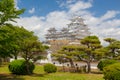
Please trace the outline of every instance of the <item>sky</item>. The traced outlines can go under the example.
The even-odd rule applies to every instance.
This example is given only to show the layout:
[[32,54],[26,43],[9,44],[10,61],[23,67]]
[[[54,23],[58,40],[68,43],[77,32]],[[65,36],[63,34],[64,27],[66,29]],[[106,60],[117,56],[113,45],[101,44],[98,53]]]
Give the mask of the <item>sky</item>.
[[20,19],[17,19],[15,25],[22,26],[26,28],[27,30],[34,31],[35,35],[37,35],[41,41],[45,40],[45,34],[46,34],[48,29],[52,27],[54,27],[59,30],[60,29],[63,27],[67,27],[67,23],[68,25],[70,23],[70,19],[76,16],[80,16],[84,19],[84,23],[87,25],[90,30],[90,32],[94,35],[98,36],[102,42],[103,39],[108,37],[113,38],[120,40],[120,0],[15,0],[16,8],[19,9],[25,8],[26,9],[24,13],[21,16],[20,14]]

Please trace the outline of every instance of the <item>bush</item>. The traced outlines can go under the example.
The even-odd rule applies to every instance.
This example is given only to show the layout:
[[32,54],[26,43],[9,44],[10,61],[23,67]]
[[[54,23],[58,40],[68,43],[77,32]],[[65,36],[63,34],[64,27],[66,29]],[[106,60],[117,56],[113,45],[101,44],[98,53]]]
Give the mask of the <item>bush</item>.
[[44,65],[44,71],[48,73],[53,73],[57,71],[57,67],[53,64],[48,63]]
[[[33,63],[32,62],[26,63],[26,61],[24,60],[15,60],[11,62],[8,67],[10,72],[12,72],[14,74],[24,75],[27,74],[32,74],[35,67]],[[27,65],[28,63],[28,67]]]
[[103,71],[104,75],[104,79],[107,80],[120,80],[120,63],[117,63],[104,67]]
[[105,60],[102,60],[99,62],[97,66],[99,70],[100,69],[102,72],[103,70],[103,68],[107,66],[118,62],[119,61],[113,60],[103,59]]

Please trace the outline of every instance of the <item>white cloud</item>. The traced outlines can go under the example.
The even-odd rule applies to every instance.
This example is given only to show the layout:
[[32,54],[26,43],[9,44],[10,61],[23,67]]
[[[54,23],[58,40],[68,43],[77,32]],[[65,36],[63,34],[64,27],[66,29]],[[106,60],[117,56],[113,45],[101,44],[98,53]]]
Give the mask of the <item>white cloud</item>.
[[120,13],[120,12],[116,11],[111,10],[113,11],[107,11],[107,13],[102,16],[101,19],[101,20],[105,20],[113,18],[118,14]]
[[[76,15],[82,16],[85,20],[84,22],[87,24],[90,29],[90,31],[94,34],[99,36],[101,40],[106,37],[111,37],[115,38],[120,39],[120,19],[115,19],[118,14],[120,14],[119,11],[112,11],[114,10],[110,11],[106,11],[106,13],[99,17],[96,17],[87,9],[93,6],[91,2],[94,0],[89,0],[88,2],[84,2],[81,0],[76,1],[78,2],[73,3],[72,0],[70,0],[70,1],[65,4],[65,3],[64,2],[64,7],[66,4],[66,6],[68,9],[68,11],[54,11],[49,13],[44,17],[38,17],[34,16],[30,17],[24,17],[19,19],[17,24],[23,26],[27,29],[29,30],[33,30],[35,33],[35,34],[39,36],[41,40],[44,40],[44,33],[45,35],[47,31],[45,31],[51,27],[57,27],[55,28],[59,29],[63,27],[67,26],[67,24],[71,21],[69,20],[71,16],[75,14]],[[34,7],[32,10],[31,8],[31,13],[34,12]]]
[[[114,16],[103,19],[101,19],[101,17],[97,17],[91,16],[91,18],[87,21],[87,25],[88,24],[90,28],[92,33],[97,35],[102,39],[108,37],[115,38],[120,40],[120,35],[119,37],[120,33],[119,35],[120,29],[120,19],[114,19],[116,15]],[[107,13],[102,16],[103,17],[105,15],[107,14]],[[117,11],[116,12],[117,14]]]
[[47,15],[45,19],[45,17],[38,17],[34,16],[30,17],[24,17],[22,18],[21,16],[21,18],[17,20],[17,24],[14,25],[19,25],[25,27],[26,29],[31,31],[31,30],[35,32],[36,35],[40,37],[41,40],[44,40],[45,34],[50,27],[57,27],[55,28],[59,29],[63,27],[66,27],[69,22],[68,18],[65,12],[63,11],[64,12],[54,11],[56,12],[52,12]]
[[[68,0],[64,1],[60,0],[55,1],[59,4],[59,7],[65,7],[77,1],[75,0]],[[81,0],[76,0],[79,1]]]
[[29,13],[32,14],[35,12],[35,8],[33,8],[29,10]]
[[78,1],[77,3],[69,5],[68,7],[70,10],[69,11],[73,13],[74,12],[76,12],[80,10],[86,9],[92,7],[91,3],[89,2]]
[[67,26],[67,23],[69,23],[68,17],[69,17],[66,12],[62,11],[56,11],[49,13],[46,18],[46,21],[47,23],[52,25],[52,27],[60,28],[63,27]]

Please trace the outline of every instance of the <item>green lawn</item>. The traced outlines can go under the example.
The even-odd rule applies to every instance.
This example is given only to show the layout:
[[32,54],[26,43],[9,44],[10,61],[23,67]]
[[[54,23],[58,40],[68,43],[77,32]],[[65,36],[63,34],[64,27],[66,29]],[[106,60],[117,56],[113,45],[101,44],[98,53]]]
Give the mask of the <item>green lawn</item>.
[[4,66],[0,67],[0,80],[104,80],[103,77],[103,75],[101,74],[84,74],[76,73],[72,73],[64,72],[66,73],[60,72],[50,74],[46,74],[43,70],[43,67],[41,66],[36,66],[35,71],[34,69],[34,74],[30,75],[21,75],[17,76],[19,75],[14,75],[10,74],[9,70],[8,70],[7,66]]

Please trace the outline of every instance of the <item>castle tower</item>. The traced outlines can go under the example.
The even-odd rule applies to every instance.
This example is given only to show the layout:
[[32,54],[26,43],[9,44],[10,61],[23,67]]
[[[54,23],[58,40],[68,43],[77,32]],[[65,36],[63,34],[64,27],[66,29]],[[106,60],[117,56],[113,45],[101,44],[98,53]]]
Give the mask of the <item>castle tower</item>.
[[76,18],[71,19],[71,23],[69,24],[68,25],[69,31],[71,35],[70,38],[73,40],[77,40],[75,39],[79,40],[84,38],[85,37],[90,35],[89,29],[84,23],[84,22],[83,18],[79,17],[74,17]]

